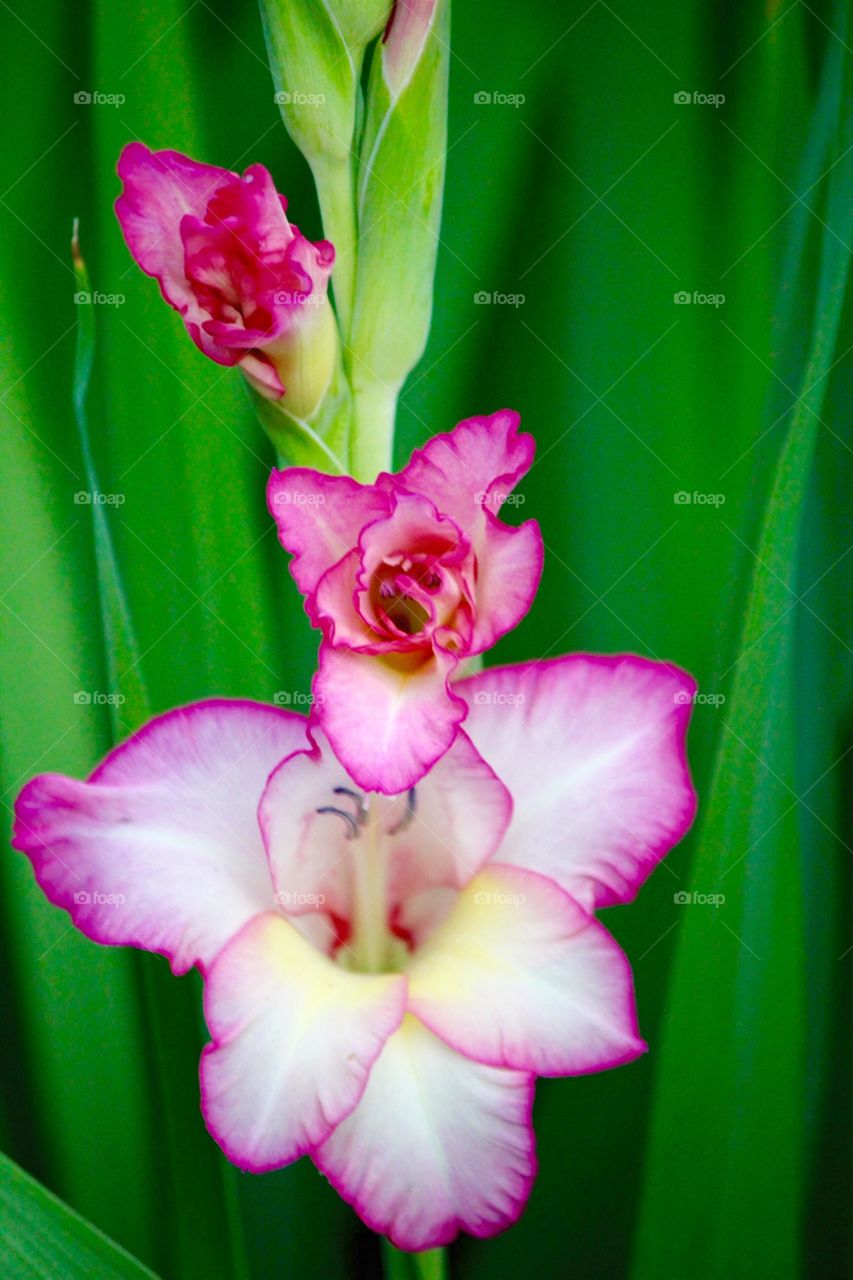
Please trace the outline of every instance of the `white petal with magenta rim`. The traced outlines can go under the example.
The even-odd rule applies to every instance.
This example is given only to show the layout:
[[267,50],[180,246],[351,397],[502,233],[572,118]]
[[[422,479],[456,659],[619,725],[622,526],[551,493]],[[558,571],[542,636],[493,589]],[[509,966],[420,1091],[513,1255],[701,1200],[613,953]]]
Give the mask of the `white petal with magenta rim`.
[[324,1139],[359,1100],[375,1058],[404,1015],[406,980],[398,975],[367,976],[348,973],[313,948],[290,923],[273,913],[253,919],[217,958],[208,975],[205,990],[205,1014],[213,1039],[201,1058],[202,1107],[208,1127],[232,1162],[256,1172],[282,1166]]
[[389,1040],[372,1070],[369,1084],[357,1108],[312,1155],[317,1165],[370,1227],[386,1234],[401,1249],[416,1251],[450,1243],[460,1229],[481,1237],[492,1235],[512,1224],[524,1207],[535,1172],[534,1138],[530,1124],[533,1082],[528,1074],[482,1066],[452,1051],[410,1016]]
[[292,713],[248,702],[213,701],[175,710],[151,722],[108,757],[87,783],[58,775],[40,775],[25,787],[17,803],[15,845],[32,860],[40,886],[52,901],[68,910],[78,928],[97,941],[165,952],[178,973],[197,963],[205,965],[248,918],[273,906],[273,888],[257,818],[257,807],[269,773],[283,757],[306,745],[305,721]]
[[590,908],[630,901],[655,865],[687,831],[696,808],[685,752],[685,737],[695,682],[678,668],[629,655],[609,657],[574,655],[553,660],[487,670],[455,686],[471,706],[465,730],[513,795],[514,817],[499,854],[500,860],[547,874]]
[[537,874],[492,864],[459,894],[448,917],[416,953],[407,969],[410,987],[409,1008],[435,1032],[460,1052],[490,1064],[529,1070],[542,1075],[577,1074],[622,1064],[646,1049],[637,1032],[631,972],[625,956],[608,932],[553,882]]

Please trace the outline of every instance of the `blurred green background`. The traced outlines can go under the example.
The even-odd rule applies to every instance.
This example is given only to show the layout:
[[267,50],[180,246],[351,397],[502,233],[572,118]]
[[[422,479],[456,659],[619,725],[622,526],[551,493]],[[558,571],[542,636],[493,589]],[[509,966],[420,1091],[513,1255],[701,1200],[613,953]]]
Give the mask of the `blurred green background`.
[[[632,651],[684,664],[701,682],[690,745],[703,818],[631,905],[604,914],[632,960],[649,1054],[626,1069],[539,1085],[535,1113],[542,1169],[527,1212],[514,1229],[489,1243],[463,1239],[451,1252],[452,1276],[724,1280],[853,1275],[851,1132],[851,650],[853,329],[847,281],[853,223],[853,115],[849,5],[785,0],[743,6],[573,0],[557,6],[458,2],[454,11],[447,183],[430,346],[402,395],[396,458],[464,416],[513,405],[539,443],[520,514],[540,519],[547,547],[544,582],[530,615],[489,660],[511,661],[575,650]],[[88,415],[101,490],[123,499],[105,510],[139,643],[140,672],[153,710],[218,693],[270,700],[278,689],[307,691],[317,649],[263,503],[271,454],[236,375],[205,361],[125,250],[112,210],[117,153],[133,137],[234,169],[266,163],[305,234],[322,232],[307,167],[280,126],[256,8],[230,0],[144,0],[138,4],[1,5],[3,144],[0,252],[3,557],[0,581],[0,753],[6,822],[19,785],[40,769],[84,774],[144,710],[133,696],[117,713],[75,695],[112,692],[114,658],[102,627],[91,508],[73,500],[90,487],[70,398],[77,318],[67,240],[76,214],[94,289],[124,301],[93,307],[99,339]],[[172,979],[163,960],[91,945],[39,894],[24,858],[0,859],[0,1148],[165,1279],[378,1276],[378,1243],[307,1162],[258,1179],[228,1168],[198,1115],[197,1056],[204,1037],[195,978]],[[120,105],[75,101],[77,94],[123,95]]]

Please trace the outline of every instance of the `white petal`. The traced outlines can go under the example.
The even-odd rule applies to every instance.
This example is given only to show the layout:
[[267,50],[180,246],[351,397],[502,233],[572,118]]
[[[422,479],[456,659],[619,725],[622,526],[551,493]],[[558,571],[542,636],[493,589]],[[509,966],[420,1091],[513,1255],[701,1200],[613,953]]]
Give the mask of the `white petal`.
[[314,1161],[372,1229],[387,1234],[399,1248],[412,1251],[447,1245],[461,1228],[475,1236],[489,1236],[512,1224],[524,1208],[535,1173],[534,1138],[530,1122],[533,1082],[528,1074],[483,1066],[455,1053],[409,1016],[387,1043],[373,1069],[368,1086],[357,1108],[313,1154]]
[[208,1127],[229,1158],[241,1167],[260,1172],[288,1163],[327,1137],[334,1126],[354,1108],[364,1089],[372,1064],[403,1017],[407,982],[399,975],[355,975],[342,970],[310,945],[290,923],[274,913],[254,918],[218,956],[205,981],[205,1014],[213,1039],[201,1058],[202,1107]]

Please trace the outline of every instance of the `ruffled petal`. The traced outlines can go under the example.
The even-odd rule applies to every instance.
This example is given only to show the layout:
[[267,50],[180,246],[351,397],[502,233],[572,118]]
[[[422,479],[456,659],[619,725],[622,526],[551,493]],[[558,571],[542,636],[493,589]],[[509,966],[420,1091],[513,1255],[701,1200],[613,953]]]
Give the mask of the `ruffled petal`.
[[273,889],[256,812],[268,775],[281,759],[306,745],[305,719],[284,710],[248,702],[209,701],[176,710],[154,720],[110,754],[87,782],[52,774],[38,776],[25,787],[17,800],[14,845],[29,857],[46,897],[69,912],[76,926],[97,942],[135,946],[168,955],[177,974],[196,964],[205,967],[221,947],[252,916],[273,907]]
[[276,523],[281,544],[293,557],[290,568],[299,590],[308,597],[315,591],[322,576],[357,545],[363,527],[389,511],[389,497],[369,486],[364,486],[345,476],[328,476],[304,467],[272,471],[267,490],[267,500],[270,512]]
[[322,576],[312,601],[315,623],[321,626],[328,639],[337,646],[375,652],[389,649],[393,646],[388,642],[381,642],[375,634],[369,630],[368,623],[358,611],[355,603],[357,578],[360,570],[361,558],[358,550],[354,549],[345,555]]
[[244,355],[238,362],[240,367],[254,388],[267,399],[276,400],[284,394],[284,387],[274,365],[260,353],[254,352]]
[[461,1229],[477,1237],[489,1237],[514,1223],[524,1207],[536,1172],[533,1134],[530,1119],[534,1081],[525,1073],[496,1069],[470,1061],[447,1047],[413,1018],[409,1017],[387,1043],[372,1070],[365,1093],[354,1111],[312,1155],[319,1168],[373,1230],[386,1234],[398,1248],[414,1251],[447,1245]]
[[431,438],[393,482],[428,498],[454,520],[471,545],[477,563],[474,626],[470,642],[470,653],[483,653],[525,616],[538,590],[543,564],[543,544],[538,524],[533,519],[514,529],[497,518],[505,505],[516,500],[511,491],[532,464],[535,448],[532,436],[519,432],[519,415],[507,409],[491,415],[463,420],[452,432]]
[[532,466],[535,449],[533,437],[519,431],[520,416],[512,410],[502,410],[492,414],[462,420],[451,432],[433,436],[423,448],[415,452],[407,466],[393,479],[396,484],[430,499],[440,511],[450,516],[466,532],[485,508],[498,512],[517,482]]
[[201,216],[219,186],[230,181],[239,181],[237,175],[218,167],[198,163],[180,153],[168,150],[153,152],[139,142],[132,142],[123,149],[118,164],[118,174],[125,186],[116,203],[116,213],[131,254],[142,270],[159,281],[164,298],[181,312],[200,322],[204,314],[197,306],[185,272],[181,222],[186,214]]
[[467,708],[447,687],[448,678],[456,663],[456,657],[440,650],[414,667],[401,659],[376,657],[333,647],[325,641],[320,648],[319,669],[314,681],[314,711],[342,764],[361,788],[397,796],[416,784],[450,746]]
[[410,990],[409,1007],[427,1026],[459,1052],[491,1065],[529,1070],[541,1075],[581,1074],[623,1064],[646,1050],[638,1034],[631,973],[626,957],[611,936],[583,908],[546,877],[493,863],[459,894],[448,917],[416,953],[407,968]]
[[454,521],[447,516],[439,513],[432,501],[422,496],[396,492],[392,495],[390,512],[386,516],[365,527],[359,541],[365,582],[388,557],[422,554],[445,558],[454,563],[461,562],[468,552],[468,545]]
[[513,819],[499,854],[501,861],[549,875],[588,908],[630,901],[656,864],[685,833],[693,820],[696,802],[686,758],[685,738],[696,682],[677,667],[629,655],[609,657],[574,655],[554,660],[488,670],[455,685],[471,707],[465,727],[480,752],[507,785],[514,799]]
[[477,558],[476,607],[469,650],[472,655],[484,652],[521,621],[532,605],[540,583],[544,558],[544,547],[538,523],[533,519],[514,529],[498,521],[489,511],[484,511],[476,540]]
[[324,1140],[334,1128],[355,1107],[364,1090],[371,1067],[388,1038],[400,1024],[405,1009],[406,981],[401,975],[356,975],[341,969],[311,946],[290,923],[273,913],[253,918],[216,958],[205,983],[205,1016],[214,1041],[204,1051],[201,1068],[202,1108],[209,1129],[232,1163],[258,1173],[286,1164]]

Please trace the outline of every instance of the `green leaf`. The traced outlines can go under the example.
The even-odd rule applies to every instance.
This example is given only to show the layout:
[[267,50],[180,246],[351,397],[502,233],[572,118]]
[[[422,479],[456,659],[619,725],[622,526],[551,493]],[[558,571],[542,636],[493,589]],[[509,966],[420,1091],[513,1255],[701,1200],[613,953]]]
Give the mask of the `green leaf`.
[[0,1270],[5,1280],[104,1280],[156,1280],[155,1274],[38,1183],[4,1155],[0,1154]]
[[[114,738],[119,741],[124,735],[121,726],[139,727],[150,715],[150,704],[141,669],[141,655],[133,625],[104,504],[98,500],[102,496],[92,451],[86,404],[95,352],[95,307],[89,303],[78,303],[78,321],[72,395],[90,501],[87,507],[91,512],[108,685],[113,696],[122,698],[122,703],[110,702]],[[72,243],[73,265],[78,289],[77,297],[91,298],[91,287],[85,263],[80,251],[78,223],[75,219]]]
[[[149,1030],[149,1061],[154,1081],[168,1180],[164,1202],[165,1218],[176,1238],[178,1250],[187,1258],[197,1255],[197,1225],[188,1211],[194,1201],[187,1188],[204,1197],[206,1208],[222,1197],[223,1225],[227,1231],[230,1217],[230,1170],[223,1185],[214,1166],[220,1159],[204,1135],[188,1130],[181,1108],[187,1105],[186,1093],[171,1077],[169,1062],[177,1037],[169,1022],[192,1024],[197,1018],[197,991],[192,987],[177,987],[159,958],[133,955],[132,961],[138,973],[141,1003]],[[88,301],[79,305],[73,388],[73,399],[92,513],[95,556],[108,687],[116,700],[110,703],[114,743],[142,725],[152,712],[141,668],[142,657],[135,632],[104,505],[97,500],[101,492],[92,451],[86,404],[96,344],[95,308]],[[91,287],[78,239],[78,225],[76,221],[72,240],[73,263],[78,287],[77,298],[92,299]],[[225,1237],[235,1247],[235,1272],[244,1269],[239,1250],[239,1231]]]
[[[726,895],[723,906],[685,908],[669,999],[634,1272],[635,1280],[687,1274],[698,1280],[765,1274],[784,1280],[799,1276],[804,1211],[806,1014],[803,847],[798,809],[796,739],[812,709],[800,705],[795,680],[797,581],[802,520],[830,371],[838,358],[837,339],[849,273],[849,253],[845,244],[853,182],[850,64],[844,60],[845,6],[841,6],[827,54],[824,91],[818,104],[801,196],[826,172],[810,353],[800,372],[756,547],[742,635],[711,787],[701,798],[704,818],[691,878],[691,892]],[[792,222],[792,242],[800,247],[795,272],[784,277],[794,287],[803,268],[804,211]],[[795,353],[799,348],[799,327],[792,323],[786,340]]]
[[[0,87],[0,104],[6,119],[34,81],[41,89],[6,140],[7,174],[0,214],[0,306],[17,314],[0,339],[3,392],[0,408],[0,497],[6,521],[0,569],[0,764],[6,831],[15,794],[30,776],[46,769],[85,775],[110,744],[105,709],[80,703],[80,694],[105,688],[90,526],[73,494],[86,488],[70,397],[75,319],[74,278],[66,247],[72,214],[89,199],[81,112],[72,102],[80,83],[67,68],[81,65],[85,23],[69,24],[62,4],[47,2],[38,11],[39,41],[11,10],[0,13],[0,37],[9,65]],[[4,976],[4,1030],[0,1053],[10,1152],[88,1217],[149,1262],[158,1257],[157,1202],[145,1057],[131,955],[92,946],[42,894],[26,859],[7,846],[0,861],[0,963]],[[44,307],[15,308],[24,296],[45,300]]]

